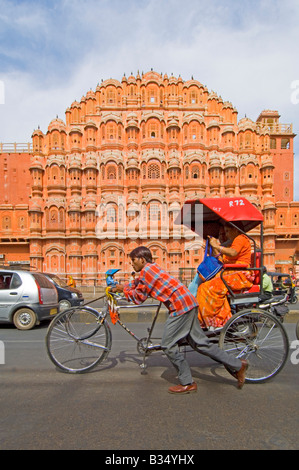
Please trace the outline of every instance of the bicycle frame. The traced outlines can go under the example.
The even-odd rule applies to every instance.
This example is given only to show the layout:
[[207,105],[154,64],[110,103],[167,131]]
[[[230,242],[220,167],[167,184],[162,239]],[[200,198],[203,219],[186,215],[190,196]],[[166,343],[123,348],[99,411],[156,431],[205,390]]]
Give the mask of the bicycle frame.
[[140,305],[133,304],[125,305],[117,305],[117,300],[119,299],[123,300],[123,297],[118,294],[113,293],[109,292],[109,288],[106,289],[107,307],[107,311],[105,315],[106,317],[109,311],[111,320],[113,324],[118,324],[132,337],[136,340],[138,344],[137,348],[141,348],[139,352],[144,351],[143,361],[140,366],[144,371],[146,367],[145,364],[145,359],[148,354],[153,351],[158,351],[162,350],[160,343],[156,345],[151,344],[152,334],[163,302],[156,304],[142,304],[142,308],[150,308],[157,307],[156,312],[150,328],[148,328],[148,336],[145,338],[140,338],[124,324],[121,320],[119,316],[121,309],[140,309]]

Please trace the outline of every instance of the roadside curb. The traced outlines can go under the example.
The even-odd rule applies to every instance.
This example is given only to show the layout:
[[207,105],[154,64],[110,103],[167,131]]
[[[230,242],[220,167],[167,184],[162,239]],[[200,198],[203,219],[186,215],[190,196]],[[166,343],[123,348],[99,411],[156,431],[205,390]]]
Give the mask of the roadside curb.
[[284,322],[287,323],[297,323],[299,320],[299,310],[290,310],[288,314],[285,317]]

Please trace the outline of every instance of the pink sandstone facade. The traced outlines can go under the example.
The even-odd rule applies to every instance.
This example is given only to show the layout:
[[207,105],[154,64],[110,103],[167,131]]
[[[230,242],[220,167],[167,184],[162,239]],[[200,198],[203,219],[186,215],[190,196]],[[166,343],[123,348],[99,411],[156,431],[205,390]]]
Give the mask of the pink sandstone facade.
[[280,124],[278,111],[264,110],[255,122],[247,118],[238,120],[237,110],[229,103],[194,79],[187,81],[151,71],[145,74],[104,81],[66,109],[65,121],[57,118],[51,121],[45,134],[39,128],[33,132],[31,148],[18,153],[17,148],[9,151],[3,143],[0,150],[0,183],[4,190],[0,196],[0,254],[5,262],[23,261],[38,270],[58,273],[64,276],[69,272],[82,284],[102,284],[106,269],[120,268],[123,276],[129,275],[131,268],[128,253],[137,245],[144,244],[152,250],[155,260],[176,276],[181,275],[180,267],[188,271],[202,260],[202,245],[199,239],[190,239],[189,234],[173,223],[185,200],[202,197],[233,196],[245,196],[264,213],[264,261],[268,269],[286,272],[299,261],[299,203],[293,201],[293,125]]

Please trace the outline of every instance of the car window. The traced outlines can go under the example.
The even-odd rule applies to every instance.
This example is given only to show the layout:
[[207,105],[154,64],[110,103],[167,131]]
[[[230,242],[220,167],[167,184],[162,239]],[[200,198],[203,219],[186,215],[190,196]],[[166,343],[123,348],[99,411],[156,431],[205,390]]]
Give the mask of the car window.
[[10,287],[11,280],[12,278],[12,274],[10,273],[0,274],[0,290],[9,289]]
[[32,275],[38,283],[41,288],[53,288],[53,283],[52,285],[51,281],[41,274],[37,273],[32,273]]
[[67,287],[67,284],[62,279],[57,276],[51,276],[52,280],[60,287]]
[[20,276],[16,273],[14,273],[10,284],[10,289],[15,289],[21,286],[22,285],[22,281]]

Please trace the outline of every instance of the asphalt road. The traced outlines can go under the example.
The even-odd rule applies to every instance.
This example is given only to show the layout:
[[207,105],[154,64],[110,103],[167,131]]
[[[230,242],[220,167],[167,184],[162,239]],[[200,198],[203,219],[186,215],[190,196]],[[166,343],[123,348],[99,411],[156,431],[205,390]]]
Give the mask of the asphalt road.
[[[187,355],[199,390],[195,394],[176,396],[167,393],[168,387],[177,383],[174,370],[166,358],[160,352],[154,353],[148,358],[146,375],[142,375],[140,365],[143,357],[137,353],[135,340],[117,325],[112,327],[113,339],[112,350],[106,362],[95,371],[82,375],[70,375],[57,371],[46,354],[45,341],[47,325],[43,324],[31,331],[21,332],[10,326],[0,327],[0,340],[5,344],[5,364],[0,365],[1,390],[0,439],[0,449],[98,449],[104,452],[131,450],[169,451],[173,454],[177,451],[228,449],[298,449],[299,364],[294,366],[289,359],[284,369],[272,380],[263,384],[246,384],[241,391],[237,389],[235,380],[221,366],[193,351]],[[127,325],[141,336],[145,336],[148,323],[138,322]],[[286,327],[291,343],[295,338],[295,323],[286,323]],[[162,331],[163,323],[158,323],[157,334]]]

